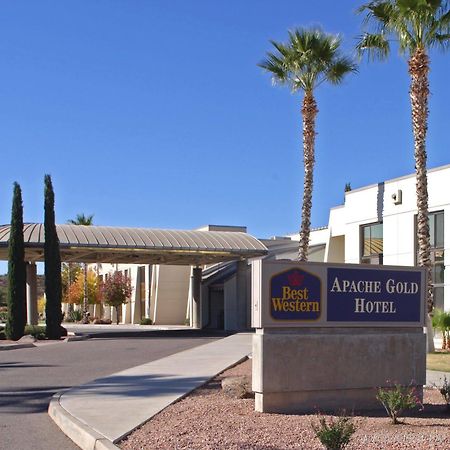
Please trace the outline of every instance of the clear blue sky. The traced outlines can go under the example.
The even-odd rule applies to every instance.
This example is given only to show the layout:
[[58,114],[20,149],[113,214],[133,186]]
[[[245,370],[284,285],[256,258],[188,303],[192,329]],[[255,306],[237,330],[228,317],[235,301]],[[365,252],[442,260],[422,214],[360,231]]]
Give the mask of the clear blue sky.
[[[207,223],[247,225],[250,233],[263,238],[297,231],[299,225],[303,172],[301,150],[300,95],[292,95],[287,88],[272,87],[270,77],[256,65],[270,48],[269,39],[286,40],[287,30],[299,26],[321,25],[326,31],[343,34],[345,48],[352,53],[362,18],[354,14],[361,1],[243,0],[95,0],[20,0],[0,2],[0,139],[2,175],[0,179],[0,223],[9,223],[13,181],[19,182],[23,189],[25,221],[43,221],[43,174],[51,173],[55,189],[57,222],[64,223],[78,213],[95,214],[95,224],[190,229]],[[414,172],[407,64],[395,51],[387,63],[361,63],[359,74],[348,77],[341,87],[323,86],[318,90],[317,155],[312,217],[313,227],[327,224],[329,208],[342,202],[345,182],[355,188]],[[450,114],[450,54],[432,54],[430,121],[428,145],[429,168],[450,163],[448,126]]]

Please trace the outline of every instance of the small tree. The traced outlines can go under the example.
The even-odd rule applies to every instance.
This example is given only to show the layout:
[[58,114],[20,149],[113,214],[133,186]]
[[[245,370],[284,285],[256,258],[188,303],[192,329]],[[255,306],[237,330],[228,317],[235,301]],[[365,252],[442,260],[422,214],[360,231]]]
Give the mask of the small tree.
[[102,298],[107,305],[115,307],[116,311],[116,324],[119,324],[119,306],[126,303],[131,296],[132,290],[131,279],[119,271],[115,271],[108,276],[102,284],[101,287]]
[[442,350],[450,349],[450,312],[446,312],[442,310],[438,309],[434,309],[433,313],[432,324],[433,328],[438,329],[442,334]]
[[[69,286],[64,297],[64,301],[67,303],[80,305],[84,303],[85,291],[85,281],[83,276],[79,276]],[[100,288],[97,275],[93,270],[89,270],[87,274],[87,299],[89,304],[96,304],[100,302],[101,296]],[[81,275],[81,269],[80,272]]]
[[23,336],[26,323],[26,267],[24,259],[23,215],[22,196],[19,184],[14,183],[11,223],[9,243],[8,268],[8,289],[7,294],[8,316],[5,330],[6,338],[14,340],[20,339]]
[[45,183],[44,223],[45,243],[44,247],[45,269],[46,318],[46,336],[50,339],[59,339],[62,335],[64,330],[61,326],[63,316],[61,308],[62,290],[61,273],[61,263],[59,245],[55,222],[54,201],[54,195],[52,183],[50,175],[45,175],[44,181]]
[[62,263],[62,270],[61,274],[62,284],[62,294],[63,302],[67,304],[67,293],[70,287],[70,285],[76,281],[82,272],[82,268],[81,264],[77,263]]

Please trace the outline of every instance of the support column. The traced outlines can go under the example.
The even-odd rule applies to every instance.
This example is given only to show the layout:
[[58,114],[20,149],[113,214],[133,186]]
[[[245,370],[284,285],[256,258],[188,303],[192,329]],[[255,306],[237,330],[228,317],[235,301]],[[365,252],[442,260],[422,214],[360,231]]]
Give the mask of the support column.
[[26,263],[26,269],[27,287],[26,291],[27,303],[27,324],[34,325],[38,325],[37,290],[37,269],[35,263]]
[[201,295],[202,269],[203,268],[194,268],[192,272],[191,280],[192,290],[192,327],[198,329],[202,329],[202,317],[201,310],[202,312]]
[[146,318],[150,318],[150,309],[151,287],[151,274],[153,266],[151,265],[147,265],[145,272],[145,311],[144,313]]
[[247,288],[247,260],[238,261],[237,265],[236,280],[236,322],[238,330],[244,330],[249,328],[248,313]]

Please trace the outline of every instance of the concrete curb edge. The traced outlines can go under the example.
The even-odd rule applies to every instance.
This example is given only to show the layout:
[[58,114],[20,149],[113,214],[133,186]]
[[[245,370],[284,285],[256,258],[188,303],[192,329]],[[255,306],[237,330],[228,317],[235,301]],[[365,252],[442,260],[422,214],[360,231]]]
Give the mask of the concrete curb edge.
[[64,392],[59,392],[54,394],[49,404],[48,413],[51,418],[55,423],[63,432],[67,436],[77,445],[83,450],[116,450],[120,449],[105,437],[77,419],[66,411],[60,404],[60,399]]
[[69,342],[82,341],[90,339],[93,336],[89,335],[67,335],[65,339],[66,342]]
[[32,343],[27,343],[29,344],[16,344],[0,345],[0,351],[14,350],[18,349],[27,348],[31,348],[36,346]]
[[[72,415],[61,406],[60,399],[66,391],[61,391],[54,394],[49,404],[48,413],[50,417],[61,430],[68,437],[83,450],[121,450],[114,443],[98,432]],[[246,355],[235,362],[222,369],[214,375],[206,380],[200,385],[181,395],[171,403],[157,413],[157,414],[173,404],[188,396],[192,392],[204,385],[224,371],[231,368],[248,359],[250,355]],[[156,414],[140,423],[114,441],[119,443],[130,434],[153,418]]]

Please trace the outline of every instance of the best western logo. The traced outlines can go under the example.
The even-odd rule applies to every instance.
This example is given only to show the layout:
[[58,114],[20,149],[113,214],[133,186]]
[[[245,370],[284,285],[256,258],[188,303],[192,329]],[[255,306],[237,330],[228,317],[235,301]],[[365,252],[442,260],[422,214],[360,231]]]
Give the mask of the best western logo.
[[271,314],[274,319],[281,320],[316,320],[320,317],[321,301],[320,279],[314,275],[308,273],[300,269],[292,269],[273,276],[271,280]]

